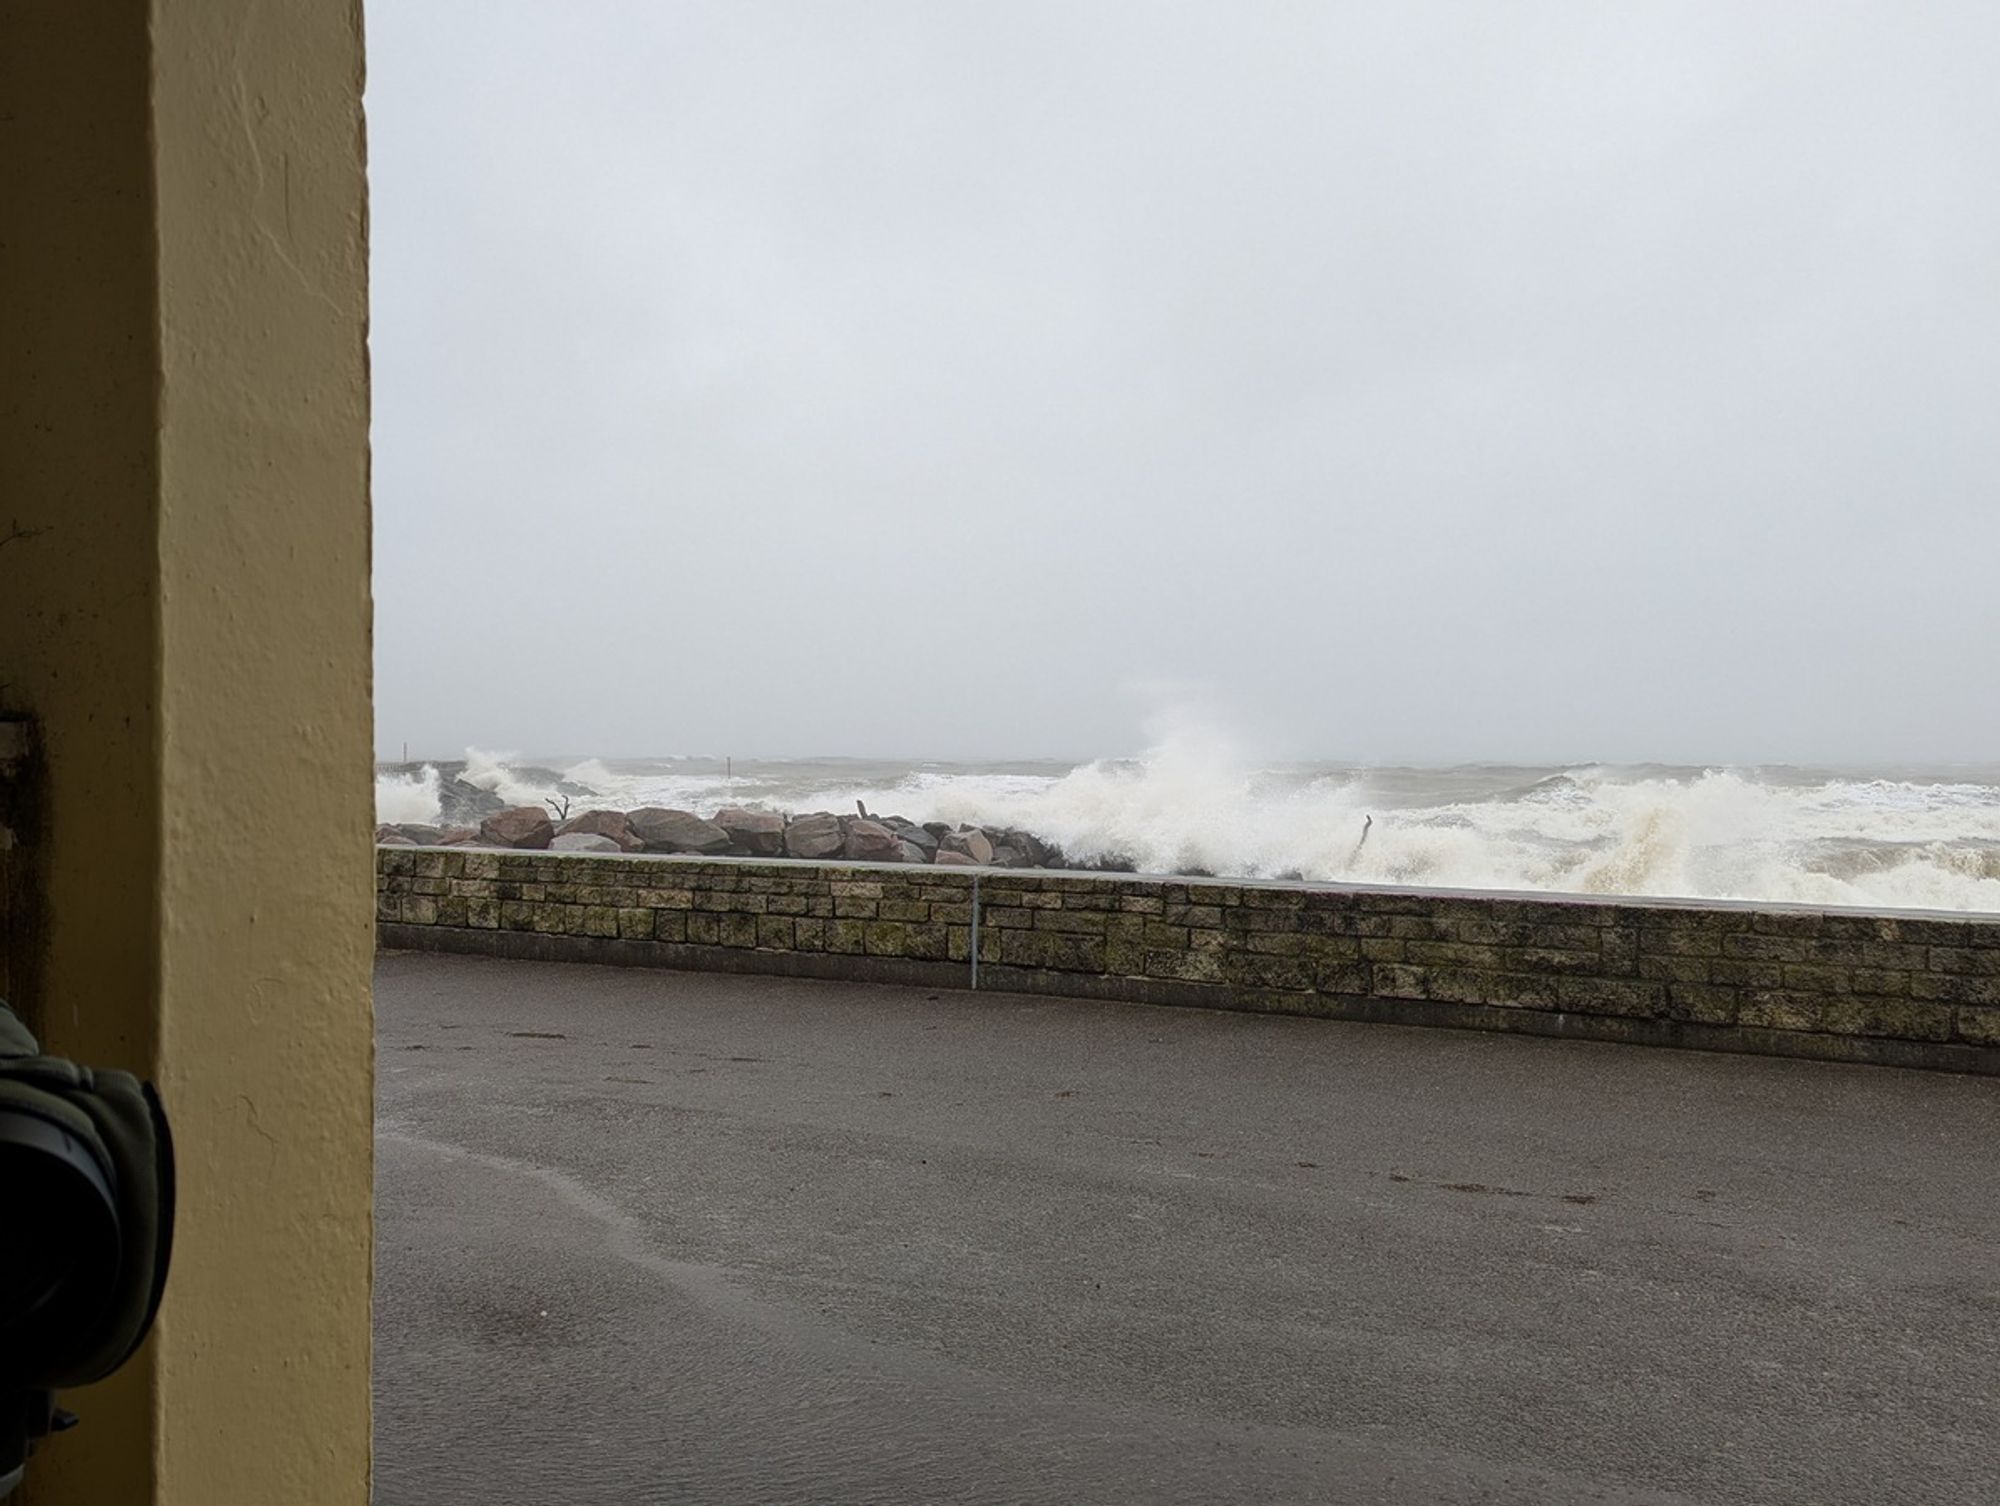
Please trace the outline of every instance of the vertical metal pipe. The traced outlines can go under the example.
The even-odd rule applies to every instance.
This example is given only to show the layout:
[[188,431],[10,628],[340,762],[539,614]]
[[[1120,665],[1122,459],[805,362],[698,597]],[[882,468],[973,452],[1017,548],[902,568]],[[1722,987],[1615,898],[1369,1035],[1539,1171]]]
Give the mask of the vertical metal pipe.
[[977,991],[979,976],[980,909],[979,874],[975,873],[972,879],[970,934],[970,986],[973,991]]

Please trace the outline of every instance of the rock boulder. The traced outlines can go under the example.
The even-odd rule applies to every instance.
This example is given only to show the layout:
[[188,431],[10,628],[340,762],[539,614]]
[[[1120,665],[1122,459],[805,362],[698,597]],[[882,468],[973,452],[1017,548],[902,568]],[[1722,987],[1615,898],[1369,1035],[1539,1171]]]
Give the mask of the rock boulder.
[[383,823],[376,826],[375,833],[378,844],[394,838],[403,839],[413,845],[435,845],[440,834],[438,827],[417,823]]
[[997,842],[1016,850],[1022,857],[1022,866],[1059,866],[1060,851],[1029,832],[1010,828],[998,834]]
[[774,812],[749,810],[731,807],[717,812],[714,822],[728,834],[732,846],[752,856],[778,856],[784,851],[786,827],[784,816]]
[[600,833],[583,831],[568,831],[557,834],[551,841],[549,847],[551,851],[600,853],[621,853],[628,850],[612,837]]
[[840,853],[845,839],[839,818],[826,812],[798,817],[787,825],[784,836],[784,850],[788,856],[803,859],[824,858]]
[[879,822],[855,818],[845,822],[845,838],[842,849],[843,857],[852,861],[875,862],[903,862],[902,844],[895,834]]
[[439,792],[440,823],[446,826],[463,826],[476,825],[485,817],[507,808],[505,800],[496,793],[454,776],[441,781]]
[[554,824],[548,812],[540,807],[520,806],[505,808],[485,817],[480,823],[479,832],[482,841],[495,845],[524,849],[547,849],[555,834]]
[[[645,843],[632,829],[629,818],[625,812],[605,809],[593,809],[568,819],[558,829],[558,837],[572,835],[596,835],[610,840],[618,849],[629,852],[642,850]],[[604,849],[571,847],[563,850],[600,850]]]
[[649,852],[708,854],[720,852],[732,844],[728,833],[717,824],[686,811],[650,807],[630,812],[628,816],[631,829]]
[[976,864],[987,865],[994,861],[994,849],[991,841],[984,832],[975,827],[966,827],[953,832],[941,839],[940,846],[940,856],[945,852],[959,853],[969,858]]

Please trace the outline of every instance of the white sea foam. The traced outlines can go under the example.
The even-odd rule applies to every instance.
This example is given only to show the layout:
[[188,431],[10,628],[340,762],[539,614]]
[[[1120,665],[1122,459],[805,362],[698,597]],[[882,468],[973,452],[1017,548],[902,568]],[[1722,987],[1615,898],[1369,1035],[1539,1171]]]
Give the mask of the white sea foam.
[[[469,753],[464,778],[515,803],[536,804],[567,786],[577,807],[661,804],[710,811],[729,802],[788,810],[852,810],[857,798],[875,813],[1023,828],[1056,843],[1077,860],[1127,859],[1140,869],[1458,888],[1751,899],[1860,906],[2000,912],[2000,782],[1805,774],[1789,770],[1411,770],[1264,768],[1242,761],[1224,740],[1181,729],[1141,759],[1061,767],[760,762],[726,774],[711,761],[585,761],[559,771],[560,784],[499,754]],[[439,777],[432,769],[417,777],[386,773],[377,784],[381,820],[436,820]]]
[[412,774],[377,772],[375,804],[378,822],[403,823],[432,823],[438,820],[440,777],[435,766],[426,766]]

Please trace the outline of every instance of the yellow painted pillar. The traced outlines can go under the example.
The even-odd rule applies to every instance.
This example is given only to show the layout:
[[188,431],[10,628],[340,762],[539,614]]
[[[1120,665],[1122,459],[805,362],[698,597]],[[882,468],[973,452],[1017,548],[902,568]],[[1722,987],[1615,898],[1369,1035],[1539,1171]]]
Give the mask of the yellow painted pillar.
[[68,1398],[86,1423],[36,1457],[24,1499],[37,1503],[364,1503],[368,1492],[372,1153],[372,814],[367,475],[366,220],[359,6],[327,0],[23,0],[0,9],[0,324],[11,338],[0,386],[0,707],[36,718],[46,771],[31,852],[36,925],[15,941],[6,976],[51,1049],[153,1075],[163,1084],[179,1147],[182,1203],[174,1268],[158,1330],[139,1359],[114,1381]]

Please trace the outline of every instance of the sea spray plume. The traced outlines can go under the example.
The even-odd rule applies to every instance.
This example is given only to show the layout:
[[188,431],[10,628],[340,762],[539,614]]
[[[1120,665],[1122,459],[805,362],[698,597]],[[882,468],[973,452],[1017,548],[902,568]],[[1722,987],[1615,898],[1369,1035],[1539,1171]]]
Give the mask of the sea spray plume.
[[993,821],[1035,832],[1081,863],[1126,861],[1145,871],[1194,871],[1269,877],[1290,872],[1317,878],[1339,877],[1352,846],[1357,784],[1349,775],[1314,776],[1257,768],[1244,759],[1233,742],[1210,729],[1183,725],[1136,760],[1104,760],[1080,766],[1059,778],[995,788],[977,776],[923,792],[937,818],[954,821]]
[[620,782],[620,778],[599,758],[586,758],[562,771],[563,780],[587,788],[598,794],[610,795]]
[[516,764],[513,755],[467,747],[464,760],[427,763],[417,772],[378,769],[376,783],[377,822],[422,824],[455,823],[475,824],[485,811],[504,806],[546,806],[558,810],[564,800],[594,800],[601,788],[578,774],[609,773],[593,759],[565,773]]
[[460,777],[466,782],[498,795],[510,806],[539,806],[556,791],[554,778],[536,777],[548,771],[530,771],[516,767],[517,755],[467,747],[466,766]]
[[440,778],[437,767],[427,764],[414,773],[397,772],[377,773],[375,796],[376,821],[389,823],[434,824],[439,820],[440,804],[439,800]]

